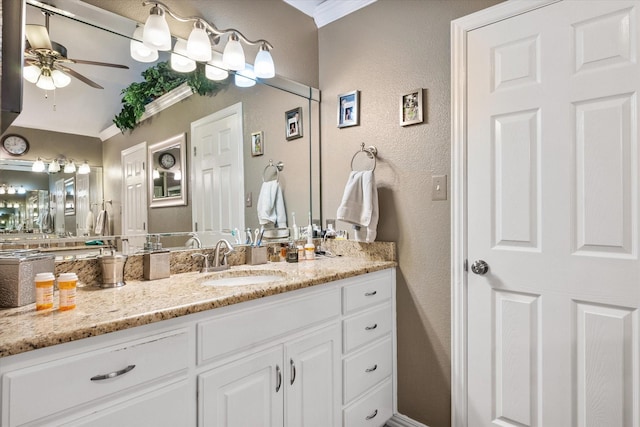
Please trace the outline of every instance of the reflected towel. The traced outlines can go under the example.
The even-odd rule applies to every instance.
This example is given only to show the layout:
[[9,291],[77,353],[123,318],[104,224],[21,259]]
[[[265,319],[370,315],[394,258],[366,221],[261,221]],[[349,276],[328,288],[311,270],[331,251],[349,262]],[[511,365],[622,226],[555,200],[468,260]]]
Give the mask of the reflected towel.
[[110,222],[108,212],[105,210],[101,210],[98,215],[96,221],[95,229],[95,233],[98,235],[106,236],[110,235]]
[[257,212],[260,225],[273,224],[278,228],[287,228],[287,217],[284,204],[282,190],[277,180],[271,180],[273,181],[263,182],[260,192],[257,204]]
[[43,233],[44,232],[52,232],[54,228],[54,223],[52,215],[47,211],[46,211],[41,215],[39,225]]
[[349,177],[346,185],[341,203],[337,211],[337,219],[354,225],[355,233],[355,240],[369,243],[375,241],[377,231],[378,215],[379,217],[377,188],[373,171],[352,171]]
[[85,228],[86,230],[89,234],[93,232],[95,227],[95,217],[92,211],[90,209],[87,214],[87,216],[85,220]]

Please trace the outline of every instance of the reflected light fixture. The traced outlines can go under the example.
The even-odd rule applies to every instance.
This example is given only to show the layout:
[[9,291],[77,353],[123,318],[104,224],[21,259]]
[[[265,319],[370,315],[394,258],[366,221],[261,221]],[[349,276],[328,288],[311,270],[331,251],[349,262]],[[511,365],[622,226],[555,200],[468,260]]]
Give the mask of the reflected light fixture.
[[44,162],[41,158],[37,158],[37,160],[33,163],[32,167],[32,171],[35,172],[44,172],[45,168],[45,166]]
[[150,48],[160,50],[171,50],[171,34],[165,17],[167,14],[176,20],[182,22],[193,22],[193,28],[188,38],[186,51],[189,58],[196,61],[210,63],[212,59],[212,43],[217,44],[222,36],[227,36],[227,43],[223,50],[222,60],[223,66],[217,71],[207,67],[207,77],[213,80],[220,80],[227,70],[239,71],[245,69],[245,55],[242,43],[249,46],[260,46],[254,62],[255,76],[259,78],[267,79],[275,76],[275,66],[270,51],[274,48],[269,42],[263,39],[254,41],[247,38],[239,31],[235,29],[220,30],[212,24],[199,17],[182,17],[160,1],[143,1],[143,6],[152,6],[143,30],[143,39],[144,45]]
[[222,61],[222,55],[217,52],[213,52],[213,56],[211,60],[207,64],[205,68],[205,74],[207,78],[211,80],[218,81],[223,80],[227,78],[229,74]]
[[171,67],[174,71],[181,72],[185,73],[194,71],[196,68],[196,62],[188,57],[187,48],[187,42],[181,39],[178,39],[175,44],[174,49],[170,57],[170,63]]
[[256,83],[256,76],[252,66],[248,66],[244,69],[236,72],[234,77],[235,85],[239,87],[253,87]]
[[53,159],[55,160],[52,160],[48,167],[48,173],[58,173],[60,170],[60,165],[57,159]]
[[16,190],[14,186],[9,186],[7,189],[7,194],[11,195],[16,194]]
[[78,169],[78,174],[83,174],[81,175],[89,174],[90,172],[90,167],[87,161],[85,161]]
[[26,190],[23,185],[20,185],[20,186],[17,191],[17,194],[26,194]]
[[153,49],[148,47],[142,42],[143,38],[144,26],[138,26],[134,32],[132,38],[130,42],[130,51],[131,57],[137,61],[145,63],[154,62],[158,59],[159,55],[157,49]]
[[68,160],[65,164],[63,171],[65,173],[74,173],[76,172],[76,168],[75,164],[72,160]]
[[176,170],[174,173],[174,180],[180,181],[182,178],[182,174],[180,170]]
[[2,195],[6,194],[7,191],[6,186],[7,185],[2,185],[0,188],[0,195]]
[[160,174],[157,168],[156,167],[153,171],[152,176],[153,180],[158,179],[160,178]]

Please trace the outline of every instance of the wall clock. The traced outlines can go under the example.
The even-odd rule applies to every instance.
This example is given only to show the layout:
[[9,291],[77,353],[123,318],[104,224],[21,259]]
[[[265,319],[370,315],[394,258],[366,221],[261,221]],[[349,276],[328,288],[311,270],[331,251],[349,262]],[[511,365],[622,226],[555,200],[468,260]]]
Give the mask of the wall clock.
[[175,165],[176,161],[175,157],[170,153],[164,153],[160,155],[159,160],[160,165],[165,169],[169,169],[173,167]]
[[19,135],[13,134],[7,134],[2,139],[2,147],[9,155],[16,156],[21,156],[29,151],[29,143],[26,138]]

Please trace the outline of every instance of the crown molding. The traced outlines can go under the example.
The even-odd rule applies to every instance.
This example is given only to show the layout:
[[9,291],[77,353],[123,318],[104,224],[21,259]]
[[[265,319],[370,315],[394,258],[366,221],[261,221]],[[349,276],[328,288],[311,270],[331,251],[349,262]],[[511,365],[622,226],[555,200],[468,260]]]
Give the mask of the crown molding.
[[318,28],[322,27],[345,16],[371,4],[377,0],[352,0],[348,1],[340,0],[326,0],[315,8],[314,14],[313,16]]

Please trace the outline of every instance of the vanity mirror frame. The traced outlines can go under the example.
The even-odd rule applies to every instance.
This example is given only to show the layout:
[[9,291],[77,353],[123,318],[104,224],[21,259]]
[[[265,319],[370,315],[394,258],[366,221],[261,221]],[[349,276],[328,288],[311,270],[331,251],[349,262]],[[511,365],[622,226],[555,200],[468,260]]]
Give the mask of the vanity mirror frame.
[[[186,182],[189,175],[186,168],[186,133],[181,133],[162,141],[149,145],[147,149],[147,165],[146,178],[148,182],[149,196],[149,207],[154,208],[176,206],[187,205],[187,186]],[[178,157],[175,161],[175,165],[168,169],[161,170],[166,173],[179,169],[182,174],[182,179],[180,179],[180,195],[175,196],[155,197],[154,186],[153,170],[162,166],[158,164],[158,157],[168,150],[178,146]]]

